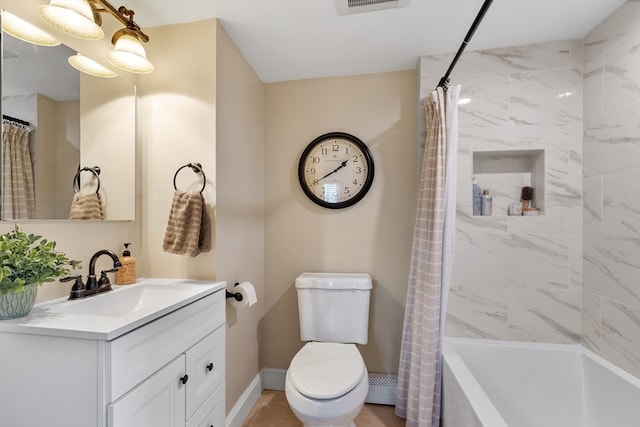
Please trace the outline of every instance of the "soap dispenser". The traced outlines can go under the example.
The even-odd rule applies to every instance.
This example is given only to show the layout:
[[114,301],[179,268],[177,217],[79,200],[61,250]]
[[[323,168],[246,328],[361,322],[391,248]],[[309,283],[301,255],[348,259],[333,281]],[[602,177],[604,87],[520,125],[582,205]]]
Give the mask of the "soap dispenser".
[[121,257],[120,258],[121,267],[119,269],[116,273],[116,285],[125,285],[132,284],[136,282],[136,260],[131,254],[128,248],[132,243],[124,243],[125,248]]

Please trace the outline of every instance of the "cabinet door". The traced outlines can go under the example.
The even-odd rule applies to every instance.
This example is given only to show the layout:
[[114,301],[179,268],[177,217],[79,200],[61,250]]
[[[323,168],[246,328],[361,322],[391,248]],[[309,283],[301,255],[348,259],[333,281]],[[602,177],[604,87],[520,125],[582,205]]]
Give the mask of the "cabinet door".
[[187,396],[186,404],[187,420],[191,417],[225,378],[225,329],[223,325],[217,329],[192,347],[186,352],[187,364],[187,372],[189,376],[189,381],[186,392]]
[[185,356],[181,355],[114,403],[108,405],[108,427],[185,427],[185,390],[186,386],[181,380],[185,374]]
[[187,427],[225,427],[225,384],[223,381],[205,402],[187,422]]
[[110,370],[107,374],[109,378],[107,382],[107,401],[113,402],[157,371],[205,337],[212,331],[224,324],[225,315],[224,306],[225,301],[223,292],[219,291],[212,294],[141,327],[107,343],[107,359],[110,364]]

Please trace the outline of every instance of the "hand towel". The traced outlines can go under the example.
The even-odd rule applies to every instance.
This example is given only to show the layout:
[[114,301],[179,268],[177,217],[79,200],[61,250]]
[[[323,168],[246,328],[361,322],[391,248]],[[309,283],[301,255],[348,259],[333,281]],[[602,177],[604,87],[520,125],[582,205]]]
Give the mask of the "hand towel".
[[205,203],[204,198],[200,192],[187,192],[180,190],[176,190],[173,199],[163,243],[163,250],[166,252],[194,257],[203,252],[207,252],[211,250],[210,222]]
[[82,194],[78,192],[79,193],[75,193],[72,201],[69,219],[74,220],[104,220],[104,215],[101,200],[99,193]]

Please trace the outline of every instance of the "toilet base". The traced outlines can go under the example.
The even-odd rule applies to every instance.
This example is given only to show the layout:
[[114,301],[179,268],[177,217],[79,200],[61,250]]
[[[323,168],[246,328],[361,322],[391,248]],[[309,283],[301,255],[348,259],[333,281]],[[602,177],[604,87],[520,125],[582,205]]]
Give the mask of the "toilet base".
[[314,400],[300,394],[291,383],[289,370],[285,379],[285,393],[290,408],[296,417],[303,423],[304,427],[357,427],[353,421],[363,408],[368,390],[368,377],[366,374],[359,384],[347,394],[332,400]]

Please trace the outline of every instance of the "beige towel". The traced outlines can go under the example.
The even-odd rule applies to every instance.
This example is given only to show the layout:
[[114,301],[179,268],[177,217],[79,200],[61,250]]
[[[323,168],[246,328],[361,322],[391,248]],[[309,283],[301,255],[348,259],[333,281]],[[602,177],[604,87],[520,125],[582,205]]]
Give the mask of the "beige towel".
[[180,190],[176,190],[173,199],[163,243],[163,250],[166,252],[194,257],[203,252],[207,252],[211,250],[210,220],[208,215],[204,198],[200,192],[187,192]]
[[103,220],[104,218],[103,209],[100,196],[98,193],[83,194],[78,192],[79,193],[75,193],[72,201],[69,219],[74,220]]

